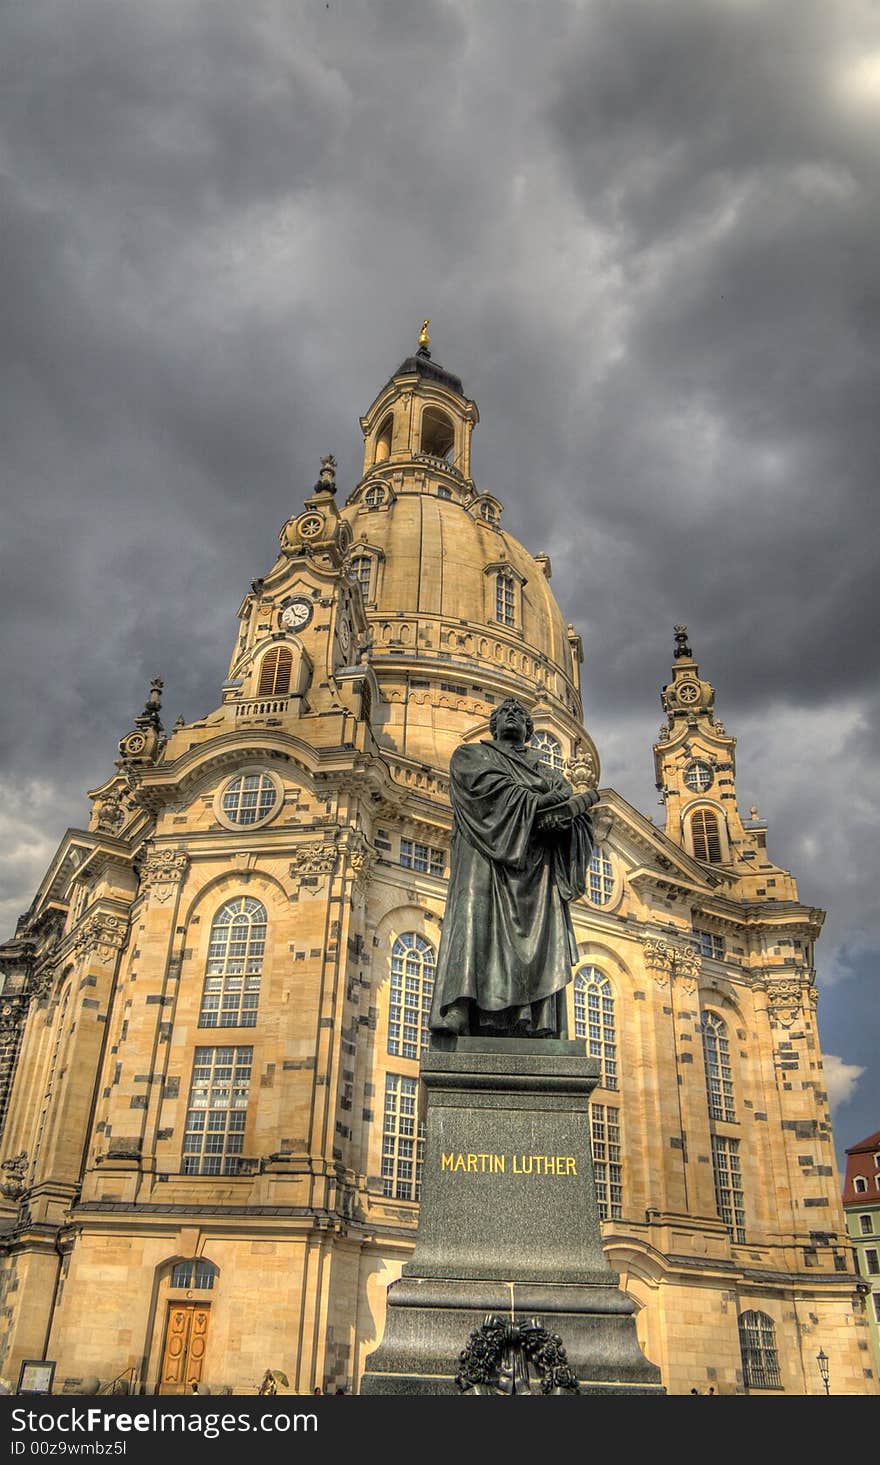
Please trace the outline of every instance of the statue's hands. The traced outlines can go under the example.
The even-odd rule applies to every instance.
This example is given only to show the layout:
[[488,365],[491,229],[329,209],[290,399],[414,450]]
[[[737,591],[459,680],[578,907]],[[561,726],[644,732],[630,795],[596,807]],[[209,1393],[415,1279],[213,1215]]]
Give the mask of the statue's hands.
[[573,795],[553,807],[545,809],[539,813],[536,825],[539,832],[550,832],[563,830],[569,828],[577,816],[584,814],[600,800],[596,790],[591,789],[581,793]]
[[581,813],[587,813],[593,806],[599,802],[600,796],[596,789],[592,788],[573,795],[569,802],[572,806],[576,814]]

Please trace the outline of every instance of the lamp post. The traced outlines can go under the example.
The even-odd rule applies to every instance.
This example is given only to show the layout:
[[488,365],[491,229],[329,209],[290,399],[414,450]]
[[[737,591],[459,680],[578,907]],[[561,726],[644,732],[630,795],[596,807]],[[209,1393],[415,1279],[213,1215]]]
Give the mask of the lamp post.
[[816,1360],[826,1395],[830,1395],[829,1380],[829,1359],[821,1348]]

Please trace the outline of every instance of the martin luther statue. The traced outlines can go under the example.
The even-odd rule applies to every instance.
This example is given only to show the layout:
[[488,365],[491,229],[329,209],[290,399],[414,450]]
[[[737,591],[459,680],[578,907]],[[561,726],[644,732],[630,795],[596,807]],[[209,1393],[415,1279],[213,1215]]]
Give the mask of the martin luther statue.
[[491,741],[462,745],[452,754],[450,790],[453,813],[449,892],[439,951],[430,1026],[435,1034],[558,1037],[564,1032],[562,1001],[576,950],[568,903],[584,893],[593,845],[589,810],[599,799],[595,790],[574,794],[566,778],[541,762],[528,743],[534,728],[526,707],[511,697],[496,707],[490,721]]

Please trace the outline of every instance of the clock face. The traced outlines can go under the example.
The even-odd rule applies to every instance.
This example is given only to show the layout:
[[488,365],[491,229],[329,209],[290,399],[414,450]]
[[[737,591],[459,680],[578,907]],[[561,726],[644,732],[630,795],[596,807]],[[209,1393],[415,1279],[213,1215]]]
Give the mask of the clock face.
[[292,598],[281,611],[280,616],[281,623],[285,628],[297,630],[304,628],[312,617],[312,604],[305,596],[298,596]]

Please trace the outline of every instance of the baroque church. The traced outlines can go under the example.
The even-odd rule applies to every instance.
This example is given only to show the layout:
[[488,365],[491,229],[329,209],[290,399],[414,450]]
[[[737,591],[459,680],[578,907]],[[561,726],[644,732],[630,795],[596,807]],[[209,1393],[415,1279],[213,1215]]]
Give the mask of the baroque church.
[[229,669],[212,713],[164,732],[158,680],[91,805],[87,828],[68,830],[13,938],[0,948],[0,1374],[15,1389],[22,1360],[53,1361],[55,1392],[119,1386],[144,1393],[254,1392],[268,1368],[284,1374],[293,1393],[353,1391],[383,1332],[386,1290],[412,1252],[424,1158],[417,1092],[449,869],[449,756],[461,741],[486,739],[492,708],[512,693],[529,705],[538,753],[578,788],[601,787],[588,893],[571,907],[579,952],[567,994],[569,1031],[601,1065],[590,1113],[595,1175],[606,1253],[636,1307],[639,1342],[670,1393],[822,1393],[816,1354],[827,1355],[835,1393],[877,1392],[840,1198],[817,1028],[813,949],[824,913],[800,902],[794,877],[770,859],[765,822],[737,807],[735,741],[715,714],[715,696],[679,626],[654,760],[666,816],[662,828],[600,782],[599,755],[583,723],[581,639],[555,601],[548,556],[530,553],[508,532],[502,503],[471,477],[471,436],[480,416],[458,377],[433,360],[425,329],[417,352],[402,362],[363,417],[364,476],[342,504],[329,456],[314,489],[281,530],[278,560],[243,596]]

